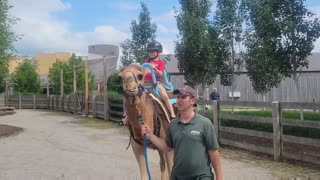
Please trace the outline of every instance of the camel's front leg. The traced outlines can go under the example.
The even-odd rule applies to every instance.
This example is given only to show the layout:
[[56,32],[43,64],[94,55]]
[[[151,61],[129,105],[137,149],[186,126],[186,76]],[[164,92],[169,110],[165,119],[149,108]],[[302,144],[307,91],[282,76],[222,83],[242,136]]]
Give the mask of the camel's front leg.
[[141,180],[148,180],[148,176],[145,162],[144,151],[143,146],[142,146],[138,144],[133,140],[131,141],[131,145],[135,155],[137,161],[140,169],[140,172]]
[[171,176],[173,164],[174,152],[174,150],[172,150],[170,151],[165,153],[165,156],[167,168],[169,176]]

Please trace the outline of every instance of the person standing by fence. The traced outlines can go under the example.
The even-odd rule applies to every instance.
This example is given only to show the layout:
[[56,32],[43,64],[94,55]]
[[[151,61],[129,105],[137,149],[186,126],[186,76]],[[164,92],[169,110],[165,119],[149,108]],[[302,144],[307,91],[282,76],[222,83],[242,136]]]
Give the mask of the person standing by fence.
[[213,90],[213,91],[210,95],[211,100],[217,100],[217,104],[218,112],[219,114],[220,108],[220,95],[217,90],[218,89],[214,87]]

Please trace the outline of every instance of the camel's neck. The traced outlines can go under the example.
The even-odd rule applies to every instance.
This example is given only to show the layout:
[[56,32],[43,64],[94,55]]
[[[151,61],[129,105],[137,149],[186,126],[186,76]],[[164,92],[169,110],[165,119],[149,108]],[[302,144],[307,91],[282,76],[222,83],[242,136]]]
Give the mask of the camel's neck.
[[148,108],[152,108],[150,106],[150,102],[149,104],[145,91],[141,96],[137,96],[136,99],[136,107],[139,113],[140,114],[141,114],[147,110]]
[[133,108],[135,108],[138,112],[140,114],[145,111],[149,108],[150,108],[150,104],[147,98],[147,96],[145,92],[142,92],[141,96],[128,97],[127,99],[127,103]]

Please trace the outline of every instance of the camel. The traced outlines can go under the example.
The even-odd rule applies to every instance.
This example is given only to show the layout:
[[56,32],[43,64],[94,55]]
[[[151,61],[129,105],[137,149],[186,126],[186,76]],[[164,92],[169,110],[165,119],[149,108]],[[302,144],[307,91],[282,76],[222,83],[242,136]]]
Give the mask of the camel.
[[[130,134],[131,146],[139,166],[140,170],[141,180],[147,180],[148,178],[147,169],[145,159],[143,141],[144,143],[144,137],[141,133],[141,117],[146,125],[151,128],[156,135],[161,138],[165,140],[168,125],[170,121],[170,117],[165,105],[162,101],[153,94],[149,92],[144,89],[144,78],[145,72],[142,67],[138,64],[132,64],[128,66],[123,68],[119,72],[119,76],[122,82],[122,86],[125,98],[124,106],[127,117],[127,124]],[[173,161],[173,152],[162,152],[158,149],[148,140],[148,148],[157,150],[159,154],[160,160],[161,180],[166,180],[170,179]],[[138,119],[140,114],[140,120]]]

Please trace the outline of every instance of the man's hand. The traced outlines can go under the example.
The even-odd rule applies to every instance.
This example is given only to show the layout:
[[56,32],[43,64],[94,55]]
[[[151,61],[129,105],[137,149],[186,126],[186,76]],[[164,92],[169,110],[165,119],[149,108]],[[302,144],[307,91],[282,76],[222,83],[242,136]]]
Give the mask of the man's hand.
[[146,125],[141,125],[141,133],[142,135],[146,135],[148,139],[149,138],[153,135],[153,133],[150,128]]

